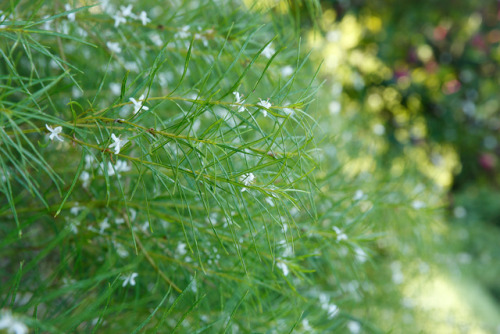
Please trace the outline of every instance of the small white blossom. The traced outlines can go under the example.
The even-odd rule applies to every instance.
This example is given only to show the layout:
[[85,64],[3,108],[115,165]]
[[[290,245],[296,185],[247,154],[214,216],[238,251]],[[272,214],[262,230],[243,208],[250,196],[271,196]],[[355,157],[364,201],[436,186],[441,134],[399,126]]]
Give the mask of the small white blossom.
[[83,208],[79,206],[78,205],[78,201],[77,203],[76,201],[75,206],[74,206],[70,209],[70,213],[76,216]]
[[131,170],[131,167],[128,165],[126,161],[121,160],[117,160],[117,161],[114,168],[116,172],[127,172]]
[[124,287],[128,285],[135,286],[136,282],[135,283],[135,279],[138,275],[139,274],[134,272],[127,276],[123,277],[120,278],[123,280],[124,280],[122,287]]
[[114,141],[113,143],[109,145],[109,148],[115,148],[115,154],[119,154],[121,149],[128,141],[127,139],[121,139],[118,137],[116,137],[114,133],[111,136],[113,141]]
[[235,107],[239,108],[237,110],[238,112],[242,112],[246,110],[246,107],[243,105],[242,104],[244,103],[244,99],[242,99],[243,95],[242,95],[238,92],[233,92],[233,93],[235,96],[236,101],[234,102],[236,103]]
[[281,75],[285,77],[287,77],[291,75],[292,73],[293,75],[294,70],[292,66],[288,65],[281,68]]
[[0,330],[6,330],[7,333],[12,334],[27,334],[28,332],[28,328],[25,324],[13,317],[10,311],[5,311],[1,313],[0,314]]
[[141,101],[144,100],[145,96],[143,93],[139,98],[139,101],[135,100],[135,98],[130,98],[129,101],[131,101],[133,103],[134,107],[134,114],[137,114],[141,108],[144,110],[149,110],[149,108],[148,107],[143,105]]
[[133,5],[129,5],[127,7],[123,6],[120,6],[121,16],[125,17],[129,17],[134,18],[136,17],[134,13],[133,15],[132,8],[133,10]]
[[356,334],[360,333],[361,329],[361,326],[359,322],[350,320],[352,321],[350,321],[347,322],[347,327],[352,334]]
[[[122,160],[118,160],[114,166],[111,162],[108,162],[107,167],[107,171],[109,176],[113,176],[117,174],[119,179],[121,177],[119,173],[123,172],[127,172],[131,170],[131,168],[126,162]],[[104,166],[105,168],[104,162],[100,162],[100,167],[99,174],[102,175],[104,171]]]
[[139,14],[138,18],[142,23],[144,27],[147,23],[151,22],[151,20],[147,17],[147,13],[144,11],[143,11]]
[[[76,13],[71,13],[67,15],[68,20],[71,21],[75,21]],[[64,7],[66,11],[70,11],[72,9],[70,5],[66,3]]]
[[304,318],[302,321],[302,325],[304,330],[308,332],[313,330],[313,329],[310,325],[308,319]]
[[[248,173],[241,175],[239,179],[245,186],[248,186],[254,183],[256,178],[255,179],[255,175],[252,173]],[[247,188],[243,187],[241,190],[241,192],[243,192],[247,190]]]
[[106,44],[109,50],[115,53],[121,53],[122,50],[118,42],[109,42],[109,40]]
[[50,140],[54,140],[54,138],[60,141],[63,141],[63,138],[59,136],[62,132],[62,128],[63,127],[59,126],[53,129],[52,127],[46,124],[45,123],[46,128],[52,133],[49,136]]
[[107,229],[112,226],[108,223],[108,218],[105,218],[99,225],[99,233],[101,233],[101,234]]
[[115,21],[114,26],[115,28],[119,26],[121,23],[125,23],[127,22],[125,17],[122,16],[121,13],[117,13],[119,14],[113,16],[113,18]]
[[339,113],[341,110],[341,106],[340,102],[336,101],[333,101],[329,103],[329,111],[331,115],[335,115]]
[[453,213],[456,218],[464,218],[467,214],[467,212],[465,208],[461,206],[458,206],[454,208]]
[[121,84],[117,83],[112,83],[109,85],[111,92],[115,95],[119,95],[121,92]]
[[266,197],[265,200],[268,205],[272,207],[276,206],[275,205],[273,199],[270,197]]
[[342,230],[335,226],[333,226],[333,229],[337,235],[336,237],[338,242],[343,240],[347,240],[348,238],[347,236]]
[[287,107],[285,107],[284,106],[283,111],[286,115],[292,115],[296,112],[292,109]]
[[86,155],[84,159],[85,159],[85,169],[90,169],[94,167],[94,157],[91,155]]
[[426,204],[424,202],[419,200],[416,200],[411,203],[413,204],[411,204],[414,209],[417,210],[424,208],[425,208]]
[[80,173],[80,181],[82,181],[82,185],[84,188],[88,188],[90,181],[90,173],[86,171],[83,171],[81,175]]
[[189,33],[190,26],[189,25],[185,25],[187,26],[182,27],[175,35],[174,37],[178,39],[184,39],[188,38],[190,34]]
[[129,210],[130,216],[130,220],[133,221],[134,221],[137,215],[137,211],[134,209],[130,208]]
[[271,104],[269,101],[269,99],[267,100],[263,100],[259,98],[260,103],[259,101],[257,104],[257,105],[266,109],[262,109],[262,114],[263,112],[264,117],[267,117],[267,109],[271,108],[272,105]]
[[272,46],[272,43],[269,43],[262,52],[261,54],[265,57],[269,59],[272,57],[275,52],[275,50]]
[[334,304],[329,304],[326,309],[327,309],[328,316],[330,319],[335,317],[338,314],[339,310],[338,306]]
[[122,244],[121,244],[117,242],[115,244],[115,248],[118,255],[122,258],[128,257],[129,253]]
[[78,232],[78,228],[80,224],[80,221],[76,220],[70,220],[69,223],[69,228],[73,234],[77,234]]
[[242,103],[242,95],[238,92],[233,92],[233,95],[235,95],[236,103]]
[[277,265],[277,267],[281,269],[283,271],[283,275],[286,276],[289,274],[289,270],[287,265],[286,264],[282,262],[278,262]]
[[355,201],[363,199],[364,197],[365,196],[363,191],[361,190],[357,190],[354,196],[353,195],[353,200],[355,200]]
[[163,46],[163,42],[161,38],[158,34],[154,34],[150,36],[150,40],[157,46],[159,47]]
[[360,248],[356,247],[354,251],[355,253],[355,257],[358,262],[363,263],[367,261],[368,257],[367,253],[363,250]]
[[124,66],[128,71],[135,72],[139,72],[139,68],[138,64],[134,61],[126,61],[125,63],[124,61]]
[[385,128],[383,124],[377,123],[372,128],[373,132],[377,135],[381,136],[385,134]]
[[176,253],[180,255],[181,256],[185,255],[187,253],[186,248],[186,244],[182,242],[181,242],[177,245],[176,252]]

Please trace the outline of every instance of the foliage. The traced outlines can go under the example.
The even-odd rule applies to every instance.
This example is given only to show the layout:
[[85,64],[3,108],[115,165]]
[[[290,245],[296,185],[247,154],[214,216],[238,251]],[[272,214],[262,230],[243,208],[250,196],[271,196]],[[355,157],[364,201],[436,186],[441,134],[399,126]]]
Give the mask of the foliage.
[[[127,4],[108,0],[96,5],[82,1],[63,6],[57,2],[26,0],[3,4],[0,22],[0,172],[2,178],[0,204],[0,332],[17,321],[35,332],[182,332],[187,333],[238,332],[407,332],[427,331],[432,310],[422,309],[419,298],[409,297],[418,277],[442,277],[440,257],[450,245],[442,242],[450,230],[433,209],[442,206],[443,186],[430,163],[422,165],[427,149],[418,145],[400,155],[393,153],[393,136],[383,112],[360,113],[371,106],[375,91],[396,99],[400,88],[375,86],[390,83],[393,71],[376,56],[369,43],[361,45],[371,52],[359,53],[364,28],[352,14],[337,19],[328,9],[320,19],[316,1],[269,4],[223,0],[201,1],[169,1],[164,7],[148,0]],[[375,15],[363,21],[373,34],[381,29]],[[324,39],[319,29],[305,30],[301,15],[328,33]],[[432,148],[453,158],[453,149],[437,145]],[[442,175],[447,182],[456,165],[451,163]]]

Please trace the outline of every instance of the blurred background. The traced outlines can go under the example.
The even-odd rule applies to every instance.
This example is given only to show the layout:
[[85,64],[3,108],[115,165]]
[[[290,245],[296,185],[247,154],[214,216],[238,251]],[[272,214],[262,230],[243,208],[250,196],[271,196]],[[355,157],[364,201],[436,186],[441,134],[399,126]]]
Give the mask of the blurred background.
[[[411,204],[416,210],[437,209],[441,212],[439,227],[440,233],[436,233],[432,243],[424,243],[412,251],[404,248],[410,246],[403,241],[409,232],[400,225],[393,228],[395,248],[390,256],[379,248],[378,260],[387,264],[392,272],[392,281],[401,287],[403,309],[418,307],[428,311],[421,319],[411,319],[402,314],[401,323],[418,323],[422,331],[431,333],[500,333],[499,305],[500,301],[500,209],[498,157],[500,153],[498,142],[499,119],[500,1],[333,1],[322,1],[323,15],[319,24],[320,33],[311,31],[308,42],[321,52],[324,79],[331,85],[331,101],[328,106],[330,114],[340,120],[345,117],[362,128],[352,139],[371,136],[377,143],[378,159],[370,163],[388,171],[390,177],[395,178],[412,170],[418,179],[434,188],[439,199],[416,200]],[[403,280],[405,268],[410,268],[409,262],[418,265],[420,274],[410,282]],[[431,261],[437,271],[435,275],[427,275]],[[394,313],[384,315],[389,322],[394,321]],[[418,263],[427,256],[427,261]]]

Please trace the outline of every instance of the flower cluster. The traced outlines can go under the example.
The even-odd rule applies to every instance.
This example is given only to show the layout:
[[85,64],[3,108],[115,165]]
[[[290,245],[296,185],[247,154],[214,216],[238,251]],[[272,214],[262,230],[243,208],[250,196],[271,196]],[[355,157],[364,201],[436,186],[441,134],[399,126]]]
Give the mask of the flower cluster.
[[121,24],[127,22],[127,18],[129,18],[141,21],[142,25],[144,26],[150,22],[152,21],[148,18],[146,11],[141,11],[139,15],[137,15],[132,12],[133,6],[134,5],[129,5],[127,6],[120,6],[120,10],[118,11],[112,16],[114,20],[114,26],[117,27]]

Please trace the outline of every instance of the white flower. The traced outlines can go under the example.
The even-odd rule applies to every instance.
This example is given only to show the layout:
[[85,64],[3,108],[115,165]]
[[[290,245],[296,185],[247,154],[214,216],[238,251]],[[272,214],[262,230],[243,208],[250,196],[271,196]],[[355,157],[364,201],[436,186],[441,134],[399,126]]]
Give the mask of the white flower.
[[135,279],[138,275],[138,274],[134,272],[127,276],[120,278],[125,281],[123,282],[122,287],[124,287],[128,285],[129,283],[131,286],[135,286],[136,282],[135,283]]
[[122,50],[118,42],[109,42],[109,40],[106,44],[109,50],[115,53],[121,53]]
[[293,115],[295,112],[295,110],[291,108],[289,108],[288,106],[283,108],[283,112],[287,115]]
[[78,214],[83,208],[79,206],[78,205],[78,201],[77,203],[76,201],[75,206],[74,206],[70,209],[70,213],[72,213],[74,215],[78,215]]
[[99,225],[99,233],[101,233],[101,234],[107,229],[111,226],[108,221],[108,218],[105,218]]
[[110,87],[111,92],[115,95],[119,95],[121,92],[121,84],[117,83],[111,83],[109,87]]
[[117,13],[119,14],[113,16],[113,18],[115,21],[114,26],[115,28],[119,26],[121,23],[125,23],[127,22],[125,17],[122,16],[121,13]]
[[329,304],[326,309],[327,309],[328,316],[330,319],[334,317],[338,314],[339,310],[338,306],[334,304]]
[[85,167],[83,168],[87,169],[90,169],[94,167],[94,160],[93,156],[89,155],[86,155],[84,159],[85,159]]
[[233,93],[235,96],[236,101],[235,102],[237,103],[241,103],[242,101],[242,95],[238,92],[233,92]]
[[154,34],[150,36],[150,40],[157,46],[159,47],[163,46],[163,42],[161,38],[158,34]]
[[361,190],[357,190],[354,196],[353,195],[353,200],[355,200],[355,201],[363,199],[364,197],[365,196],[363,191]]
[[10,334],[27,334],[28,332],[28,327],[23,323],[13,317],[10,311],[5,311],[1,313],[0,314],[0,330],[5,330]]
[[272,43],[269,43],[262,52],[261,54],[265,57],[269,59],[272,57],[275,52],[275,50],[272,46]]
[[361,263],[363,263],[367,261],[368,260],[368,256],[367,253],[360,248],[356,247],[354,251],[356,260]]
[[45,123],[46,128],[52,133],[49,136],[50,140],[54,140],[54,138],[55,138],[60,141],[64,141],[62,140],[64,139],[59,136],[62,132],[62,128],[63,127],[59,126],[53,129],[52,127],[46,124]]
[[310,325],[308,319],[304,318],[302,321],[302,325],[304,330],[308,332],[313,330],[313,329]]
[[338,242],[343,240],[347,240],[348,238],[347,236],[342,230],[335,226],[333,226],[333,230],[335,231],[337,240]]
[[454,208],[453,213],[456,218],[464,218],[467,214],[467,212],[465,208],[461,206],[458,206]]
[[183,27],[175,34],[175,36],[173,37],[180,39],[184,39],[189,37],[189,31],[190,27],[191,26],[187,25]]
[[130,220],[133,221],[134,221],[137,215],[137,211],[134,209],[130,208],[129,210],[130,216]]
[[135,18],[135,14],[132,13],[133,6],[131,5],[126,6],[128,7],[122,6],[120,6],[121,14],[124,17],[130,17]]
[[293,75],[294,70],[292,66],[287,65],[287,66],[282,67],[281,70],[281,75],[285,77],[287,77],[291,75],[292,73]]
[[138,17],[139,20],[142,21],[143,26],[144,26],[148,23],[152,21],[147,17],[147,13],[144,11],[142,11]]
[[377,135],[381,136],[385,134],[385,128],[383,124],[377,123],[372,128],[373,132]]
[[124,246],[119,243],[115,243],[115,246],[117,254],[122,258],[128,257],[129,253],[124,247]]
[[131,170],[131,168],[127,163],[126,161],[121,160],[117,160],[117,161],[114,168],[116,172],[127,172]]
[[[255,175],[252,173],[248,173],[240,176],[239,180],[246,186],[248,186],[255,182]],[[247,190],[247,188],[243,187],[241,190],[241,192],[243,192]]]
[[347,327],[352,334],[356,334],[360,333],[361,329],[361,325],[356,321],[352,321],[352,320],[347,322]]
[[285,263],[281,262],[279,262],[278,264],[277,262],[277,267],[281,269],[283,272],[284,276],[287,276],[289,274],[289,270],[287,265]]
[[[68,14],[67,17],[69,21],[75,21],[75,19],[76,13],[70,13],[72,14]],[[72,9],[70,5],[66,3],[64,7],[66,11],[70,11]]]
[[422,201],[418,200],[416,200],[412,202],[412,206],[415,210],[419,210],[420,209],[425,208],[426,204]]
[[257,104],[257,105],[266,109],[262,109],[262,110],[264,117],[267,117],[267,109],[271,108],[272,105],[271,104],[269,101],[269,99],[267,100],[263,100],[259,98],[260,103],[259,101]]
[[243,95],[242,95],[238,92],[233,92],[233,93],[235,96],[236,101],[234,102],[236,103],[235,107],[239,108],[237,110],[238,112],[242,112],[246,110],[246,107],[242,105],[244,103],[244,99],[242,99]]
[[145,233],[149,231],[150,229],[149,222],[147,221],[141,226],[141,230]]
[[143,93],[139,98],[139,101],[135,100],[135,98],[131,98],[129,99],[134,105],[134,114],[136,114],[141,108],[145,110],[149,110],[149,108],[148,107],[143,105],[141,101],[144,100],[145,96]]
[[335,115],[339,113],[341,110],[341,106],[340,102],[336,101],[333,101],[329,103],[329,111],[331,115]]
[[113,143],[109,145],[109,148],[111,148],[115,147],[115,154],[119,154],[121,149],[128,141],[127,139],[121,139],[118,137],[116,137],[114,133],[111,136],[113,141],[114,141]]
[[177,245],[176,252],[177,253],[181,256],[185,255],[187,253],[186,248],[187,245],[185,243],[181,242]]
[[268,205],[272,207],[276,206],[275,205],[273,199],[270,197],[266,197],[265,200]]
[[[131,170],[131,168],[125,161],[119,160],[118,160],[115,165],[108,161],[107,168],[108,176],[114,176],[116,172],[119,179],[121,177],[119,173],[122,172],[127,172]],[[104,162],[100,162],[100,167],[99,174],[101,175],[103,174],[105,165]]]

